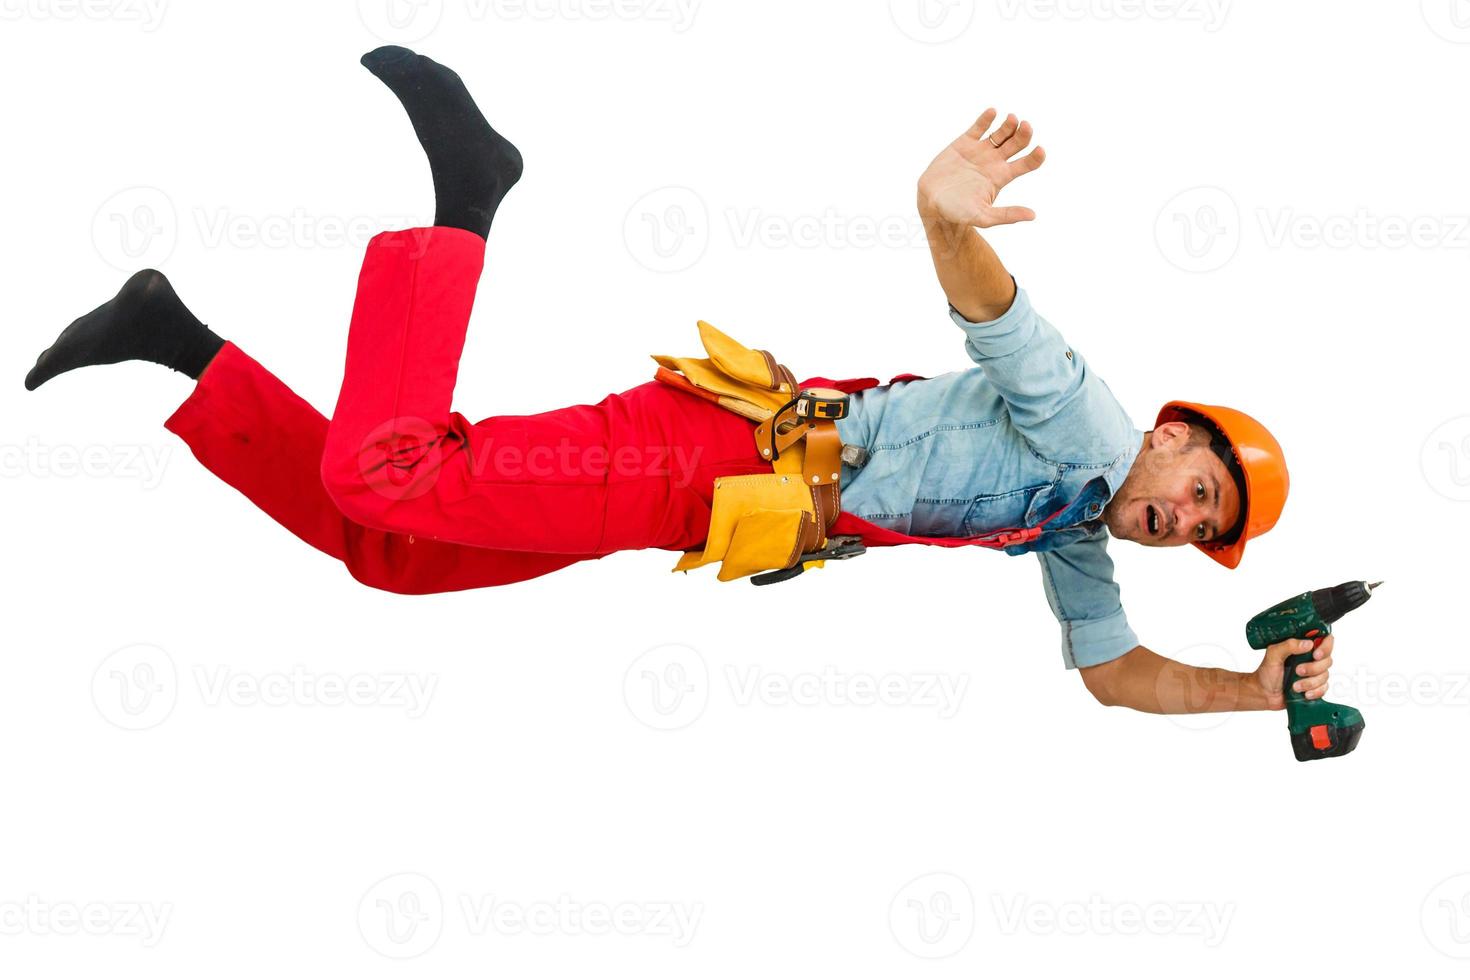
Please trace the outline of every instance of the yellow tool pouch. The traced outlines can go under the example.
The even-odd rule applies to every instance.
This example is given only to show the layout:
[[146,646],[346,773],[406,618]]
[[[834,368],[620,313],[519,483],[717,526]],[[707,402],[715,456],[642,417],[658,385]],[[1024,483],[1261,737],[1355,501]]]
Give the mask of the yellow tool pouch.
[[[845,553],[835,553],[826,533],[840,513],[840,461],[842,446],[835,427],[836,410],[825,413],[827,402],[814,412],[810,395],[799,391],[794,375],[768,352],[747,348],[704,321],[698,323],[706,358],[684,358],[655,355],[657,379],[714,402],[757,423],[753,435],[758,451],[772,463],[772,473],[719,478],[714,485],[711,522],[704,549],[685,553],[673,570],[684,571],[720,561],[719,580],[726,581],[764,572],[820,566],[823,558],[849,557],[861,550],[860,544],[844,543]],[[845,412],[845,394],[830,392],[840,398]],[[765,576],[767,582],[790,576]]]

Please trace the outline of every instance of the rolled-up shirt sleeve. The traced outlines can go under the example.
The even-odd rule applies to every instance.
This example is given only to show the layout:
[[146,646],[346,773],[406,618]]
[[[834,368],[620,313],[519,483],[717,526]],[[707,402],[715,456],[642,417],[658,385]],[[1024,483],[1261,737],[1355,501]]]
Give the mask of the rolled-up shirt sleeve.
[[1102,422],[1122,416],[1105,384],[1089,368],[1085,361],[1050,323],[1036,313],[1025,290],[1019,288],[1010,308],[998,319],[980,323],[968,321],[951,306],[950,319],[965,332],[967,355],[980,367],[1006,403],[1011,422],[1037,451],[1048,458],[1081,463],[1103,462],[1119,437],[1115,426],[1098,427]]
[[1138,645],[1138,638],[1129,625],[1121,603],[1119,588],[1113,579],[1113,563],[1106,550],[1107,533],[1099,530],[1055,550],[1036,552],[1040,561],[1044,588],[1049,604],[1061,627],[1063,660],[1068,669],[1093,666],[1116,659]]

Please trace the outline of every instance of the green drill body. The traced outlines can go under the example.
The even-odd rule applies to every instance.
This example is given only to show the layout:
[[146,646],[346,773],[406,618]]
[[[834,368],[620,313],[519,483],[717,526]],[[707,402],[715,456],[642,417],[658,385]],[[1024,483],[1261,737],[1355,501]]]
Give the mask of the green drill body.
[[[1315,646],[1332,633],[1331,624],[1368,600],[1377,584],[1351,580],[1333,588],[1306,592],[1277,604],[1251,618],[1246,627],[1247,641],[1252,648],[1259,649],[1290,639],[1312,639]],[[1296,758],[1302,762],[1348,754],[1356,747],[1366,723],[1358,709],[1320,699],[1310,700],[1294,689],[1296,666],[1313,660],[1313,653],[1291,655],[1285,662],[1283,686],[1289,733]]]

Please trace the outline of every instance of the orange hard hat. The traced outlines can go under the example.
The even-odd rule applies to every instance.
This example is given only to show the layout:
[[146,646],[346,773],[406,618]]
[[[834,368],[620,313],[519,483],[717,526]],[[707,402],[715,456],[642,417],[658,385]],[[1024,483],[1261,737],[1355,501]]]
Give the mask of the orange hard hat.
[[1233,569],[1239,564],[1247,540],[1267,532],[1275,525],[1283,509],[1289,491],[1289,475],[1280,444],[1260,422],[1245,413],[1226,407],[1182,401],[1171,401],[1160,410],[1156,425],[1172,421],[1205,423],[1213,427],[1228,443],[1234,458],[1226,463],[1241,490],[1241,514],[1233,533],[1211,541],[1194,542],[1195,546],[1225,567]]

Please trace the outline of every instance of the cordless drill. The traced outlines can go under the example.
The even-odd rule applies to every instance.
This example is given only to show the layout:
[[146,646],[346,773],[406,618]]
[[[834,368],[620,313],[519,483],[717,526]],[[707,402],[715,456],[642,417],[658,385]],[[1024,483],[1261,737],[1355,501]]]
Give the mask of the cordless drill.
[[[1314,640],[1313,651],[1331,632],[1331,624],[1349,612],[1364,604],[1381,582],[1348,581],[1335,587],[1307,592],[1279,603],[1252,617],[1246,627],[1247,641],[1252,648],[1259,649],[1293,638]],[[1356,708],[1319,699],[1310,700],[1293,688],[1296,666],[1313,660],[1313,652],[1291,655],[1285,660],[1283,687],[1290,739],[1297,761],[1307,761],[1345,755],[1355,749],[1365,725],[1362,715]]]

